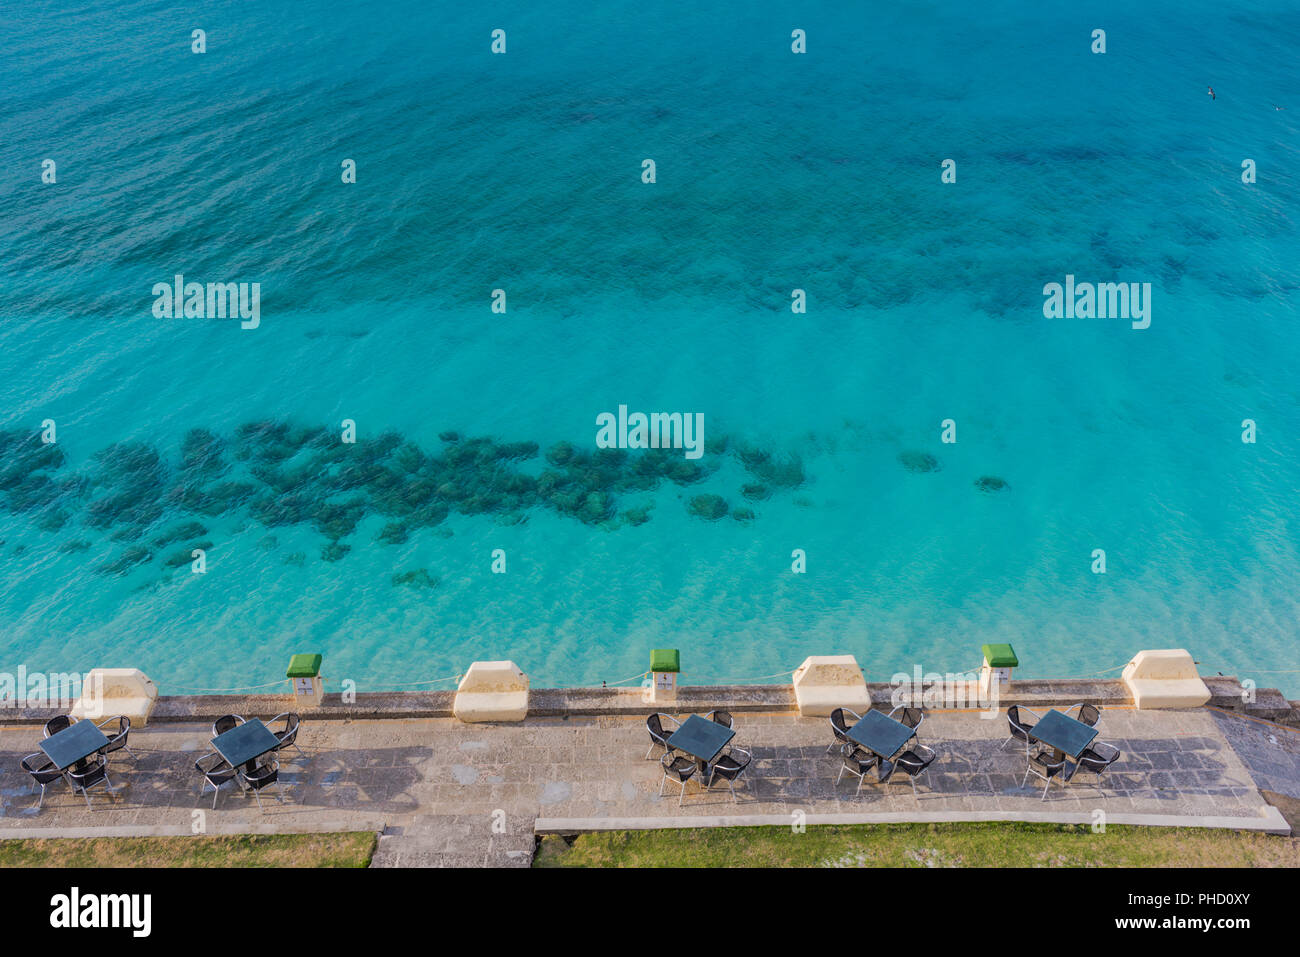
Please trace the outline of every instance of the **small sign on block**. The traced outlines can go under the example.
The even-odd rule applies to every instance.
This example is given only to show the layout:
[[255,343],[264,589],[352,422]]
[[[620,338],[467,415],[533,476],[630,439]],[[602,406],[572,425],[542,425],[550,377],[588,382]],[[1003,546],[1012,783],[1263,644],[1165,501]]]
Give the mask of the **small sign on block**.
[[291,659],[285,675],[291,680],[296,705],[299,709],[319,707],[323,700],[323,683],[319,673],[322,660],[321,654],[294,654]]

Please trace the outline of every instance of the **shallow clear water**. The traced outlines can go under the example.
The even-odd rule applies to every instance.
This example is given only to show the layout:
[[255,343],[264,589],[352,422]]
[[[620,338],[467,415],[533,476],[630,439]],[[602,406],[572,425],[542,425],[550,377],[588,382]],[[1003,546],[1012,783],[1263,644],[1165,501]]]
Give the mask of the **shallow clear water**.
[[[1011,641],[1027,675],[1083,676],[1119,667],[1141,647],[1189,647],[1206,672],[1234,673],[1299,695],[1296,500],[1300,467],[1297,354],[1300,12],[1291,4],[1103,4],[1089,11],[941,2],[846,15],[841,4],[752,3],[727,14],[631,5],[335,4],[325,11],[281,1],[181,9],[157,2],[35,5],[0,25],[0,453],[0,670],[140,666],[168,691],[247,687],[276,679],[292,651],[323,652],[328,676],[372,690],[454,674],[474,659],[512,657],[540,686],[620,680],[644,670],[651,647],[680,647],[687,681],[743,680],[791,669],[808,653],[852,652],[871,676],[973,667],[984,641]],[[712,447],[689,485],[676,455],[593,465],[596,415],[630,410],[701,412]],[[1044,319],[1042,286],[1065,278],[1152,283],[1151,328],[1116,320]],[[153,317],[154,283],[188,280],[261,282],[261,325]],[[238,428],[260,422],[338,432],[343,418],[358,423],[357,446]],[[209,430],[223,449],[207,471],[181,448],[193,429]],[[724,497],[730,514],[708,521],[687,507],[707,493]],[[53,418],[62,460],[25,443]],[[206,575],[167,565],[208,542]],[[572,442],[582,467],[547,463],[556,442]],[[492,28],[507,29],[507,55],[488,53]],[[794,27],[808,31],[808,55],[789,52]],[[1089,33],[1106,28],[1108,53],[1090,54]],[[958,183],[940,183],[940,161],[957,159]],[[193,28],[207,30],[208,53],[189,52]],[[807,290],[808,314],[790,312],[792,289]],[[494,288],[508,291],[506,316],[488,308]],[[532,443],[539,452],[514,459],[502,443]],[[940,443],[940,422],[957,421],[957,444]],[[1259,182],[1240,182],[1245,157],[1257,161]],[[44,158],[57,160],[57,184],[40,181]],[[807,574],[791,573],[792,550],[807,552]],[[1258,442],[1240,441],[1244,418],[1258,422]],[[657,161],[656,184],[639,179],[645,157]],[[340,162],[351,158],[359,180],[340,183]],[[507,574],[490,572],[496,548],[507,553]],[[1107,574],[1091,573],[1096,548],[1106,550]],[[373,444],[391,432],[406,450]]]

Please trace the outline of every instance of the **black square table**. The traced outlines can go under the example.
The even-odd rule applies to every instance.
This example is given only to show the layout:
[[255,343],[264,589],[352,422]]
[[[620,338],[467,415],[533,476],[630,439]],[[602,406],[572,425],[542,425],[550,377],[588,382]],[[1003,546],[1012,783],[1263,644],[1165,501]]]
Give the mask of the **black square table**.
[[1033,727],[1029,737],[1053,748],[1056,753],[1056,761],[1066,756],[1076,760],[1098,735],[1097,729],[1070,717],[1052,708]]
[[253,718],[213,738],[211,742],[216,750],[234,769],[244,765],[246,771],[253,771],[253,761],[279,746],[279,740],[259,719]]
[[888,759],[900,750],[916,733],[914,729],[876,710],[869,710],[847,733],[848,738],[883,759]]
[[701,785],[706,781],[709,763],[716,759],[723,749],[735,735],[735,731],[711,720],[692,714],[667,740],[669,745],[696,758],[701,775]]
[[109,740],[93,722],[83,719],[74,723],[67,728],[43,740],[40,745],[41,749],[53,762],[59,770],[66,770],[108,745]]

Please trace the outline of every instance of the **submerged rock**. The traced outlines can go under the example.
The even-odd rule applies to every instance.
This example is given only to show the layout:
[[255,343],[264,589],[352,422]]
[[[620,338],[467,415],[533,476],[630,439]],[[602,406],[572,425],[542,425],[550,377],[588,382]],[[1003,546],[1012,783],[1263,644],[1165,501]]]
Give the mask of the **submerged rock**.
[[163,548],[180,541],[196,538],[207,534],[207,528],[198,522],[187,522],[172,527],[166,530],[153,540],[154,547]]
[[431,575],[426,569],[421,568],[392,575],[391,579],[393,587],[436,588],[440,583],[440,579],[436,576]]
[[904,450],[897,455],[898,460],[907,471],[917,473],[926,473],[940,470],[941,466],[937,458],[929,453],[912,450]]
[[650,520],[651,516],[652,506],[642,506],[634,507],[623,512],[622,516],[626,523],[633,526],[639,526],[644,524]]
[[339,561],[351,550],[351,546],[337,541],[331,541],[322,547],[320,554],[323,560],[331,563]]
[[692,497],[688,506],[688,512],[693,515],[711,521],[720,519],[726,516],[729,510],[728,504],[721,496],[713,494],[705,494]]
[[981,492],[990,493],[999,491],[1009,487],[1008,483],[999,477],[995,476],[982,476],[974,482],[976,488]]
[[162,561],[165,567],[175,568],[190,564],[195,559],[192,553],[193,549],[199,549],[205,552],[213,547],[213,543],[209,541],[200,541],[185,549],[179,550],[165,557]]
[[134,546],[127,549],[115,559],[100,565],[97,570],[103,574],[115,574],[119,576],[125,575],[136,566],[150,561],[154,555],[148,549],[142,546]]

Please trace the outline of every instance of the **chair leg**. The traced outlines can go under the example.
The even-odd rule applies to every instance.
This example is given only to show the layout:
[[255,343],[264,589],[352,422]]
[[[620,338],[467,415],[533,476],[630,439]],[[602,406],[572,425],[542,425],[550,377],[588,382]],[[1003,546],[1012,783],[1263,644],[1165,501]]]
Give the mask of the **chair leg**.
[[1022,788],[1026,787],[1028,778],[1032,770],[1028,767],[1022,781],[1021,789]]
[[214,785],[214,797],[213,801],[212,808],[215,811],[220,792],[219,786]]
[[664,787],[668,778],[666,773],[661,779],[661,785],[659,791],[659,796],[662,796],[663,794]]
[[1045,784],[1043,792],[1040,800],[1045,800],[1049,786],[1050,788],[1051,778],[1045,779]]
[[838,775],[835,781],[835,785],[838,786],[842,778],[845,768],[846,767],[842,764]]
[[679,798],[679,807],[683,805],[684,799],[686,781],[682,779],[681,784],[681,790]]
[[259,811],[262,811],[264,814],[264,809],[260,800],[260,791],[255,789],[253,792],[259,806]]
[[45,792],[45,785],[41,785],[41,792],[40,797],[38,800],[37,810],[39,811],[41,809]]
[[308,757],[296,743],[296,740],[293,744],[293,746],[300,756],[305,759]]
[[282,804],[284,799],[283,798],[279,784],[278,779],[275,783],[275,790],[278,801]]

